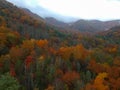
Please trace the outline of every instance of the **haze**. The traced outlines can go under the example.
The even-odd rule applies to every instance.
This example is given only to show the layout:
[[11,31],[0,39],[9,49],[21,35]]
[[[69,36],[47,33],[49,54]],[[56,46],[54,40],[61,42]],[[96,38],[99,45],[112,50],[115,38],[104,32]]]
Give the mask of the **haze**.
[[[67,16],[64,18],[69,17],[83,19],[93,19],[104,20],[102,21],[107,20],[120,19],[120,0],[6,0],[13,3],[18,6],[30,9],[33,12],[38,14],[43,17],[55,17],[60,15],[61,16]],[[57,18],[59,18],[58,16]]]

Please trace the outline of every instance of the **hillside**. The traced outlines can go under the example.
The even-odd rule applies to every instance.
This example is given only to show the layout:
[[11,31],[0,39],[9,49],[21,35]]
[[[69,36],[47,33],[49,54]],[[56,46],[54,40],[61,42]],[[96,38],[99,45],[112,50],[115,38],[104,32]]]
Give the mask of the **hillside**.
[[[13,29],[13,30],[17,30],[20,31],[21,35],[23,33],[28,33],[24,31],[27,31],[22,27],[25,27],[31,31],[33,31],[30,29],[36,27],[35,26],[35,22],[34,24],[33,21],[36,22],[37,25],[37,20],[34,19],[23,12],[23,11],[12,4],[5,1],[6,0],[1,0],[0,2],[1,12],[0,10],[1,15],[1,19],[2,17],[7,24],[7,27]],[[44,23],[40,21],[39,23],[38,21],[39,25],[45,24]],[[17,23],[14,23],[15,22]],[[30,27],[31,25],[31,28]]]
[[91,20],[80,20],[76,22],[71,25],[70,28],[77,29],[82,32],[98,32],[108,30],[113,27],[120,25],[119,21],[120,22],[119,20],[107,21]]
[[77,20],[76,22],[66,23],[63,22],[55,19],[56,18],[46,18],[46,22],[49,24],[59,28],[62,27],[62,28],[70,30],[70,29],[74,31],[75,30],[82,32],[87,32],[91,33],[96,32],[108,30],[113,27],[116,26],[120,25],[119,21],[120,23],[120,20],[116,20],[106,21],[92,20]]
[[47,23],[54,26],[61,28],[69,27],[68,26],[68,24],[61,21],[59,21],[54,18],[50,17],[46,17],[45,19],[46,23]]
[[40,21],[45,22],[43,18],[36,14],[31,12],[30,10],[25,8],[21,8],[24,12],[25,13],[29,15],[33,18]]
[[5,22],[7,27],[13,30],[15,30],[19,32],[20,34],[25,36],[26,35],[27,35],[32,38],[47,38],[50,36],[48,35],[49,29],[53,29],[51,27],[46,25],[43,19],[39,17],[39,19],[35,17],[33,17],[33,16],[29,11],[29,14],[24,11],[24,10],[17,7],[10,3],[5,1],[6,0],[0,0],[0,17],[2,20],[2,22]]
[[120,37],[119,39],[120,35],[120,26],[116,26],[114,27],[113,27],[106,31],[100,32],[98,33],[98,37],[101,37],[109,43],[120,44]]
[[[5,1],[6,0],[1,0],[0,3],[0,15],[1,23],[5,23],[5,25],[6,27],[11,29],[11,30],[19,32],[22,36],[30,38],[39,39],[52,39],[56,38],[60,40],[57,41],[61,41],[65,39],[65,38],[67,39],[72,37],[70,36],[73,35],[69,33],[65,30],[59,31],[59,28],[57,28],[49,24],[47,24],[45,20],[41,17],[33,13],[29,10],[27,9],[19,8],[10,3]],[[73,42],[71,38],[70,43],[71,42]]]
[[[28,10],[27,11],[17,7],[12,4],[7,2],[4,0],[0,0],[0,90],[120,90],[120,32],[120,26],[116,26],[111,28],[110,30],[102,31],[98,33],[92,34],[86,33],[88,32],[81,33],[74,31],[73,33],[68,31],[60,30],[55,30],[58,29],[50,25],[46,24],[42,18],[35,15]],[[91,28],[90,32],[95,32],[91,30],[94,28],[86,21],[82,20],[82,23],[81,27],[86,28]],[[99,26],[101,22],[94,20],[96,21],[92,21],[92,24],[96,24],[96,28],[97,27],[101,28]],[[100,22],[97,25],[96,22]]]

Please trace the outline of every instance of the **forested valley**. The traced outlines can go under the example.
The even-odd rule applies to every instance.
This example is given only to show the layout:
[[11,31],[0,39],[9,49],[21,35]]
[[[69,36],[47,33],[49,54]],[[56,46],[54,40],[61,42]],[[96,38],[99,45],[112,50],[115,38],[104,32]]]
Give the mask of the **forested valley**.
[[25,12],[21,9],[14,5],[4,0],[0,0],[0,90],[120,90],[120,26],[116,26],[111,28],[110,30],[97,32],[93,34],[85,32],[85,33],[74,31],[58,30],[58,28],[51,26],[45,22],[42,18],[38,20]]

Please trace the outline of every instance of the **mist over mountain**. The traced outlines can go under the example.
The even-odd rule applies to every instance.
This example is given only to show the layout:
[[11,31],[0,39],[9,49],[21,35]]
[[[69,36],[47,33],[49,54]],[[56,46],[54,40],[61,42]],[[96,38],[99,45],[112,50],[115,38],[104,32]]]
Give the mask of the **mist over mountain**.
[[[30,10],[31,11],[34,13],[35,13],[44,18],[49,17],[53,17],[58,20],[65,22],[73,22],[79,19],[77,18],[65,16],[60,15],[54,12],[48,10],[42,7],[38,6]],[[38,9],[39,9],[39,10],[38,11]]]
[[[113,27],[116,26],[120,25],[120,20],[103,21],[97,20],[92,20],[78,19],[71,17],[70,17],[59,15],[55,13],[51,12],[48,10],[39,6],[37,7],[38,6],[34,7],[33,11],[26,8],[22,8],[24,11],[33,17],[39,20],[39,19],[42,20],[48,24],[58,28],[61,29],[68,30],[77,31],[75,30],[82,32],[91,32],[89,33],[103,31],[108,30]],[[40,9],[39,12],[35,11],[35,9],[36,11],[38,7]]]
[[47,24],[53,25],[53,26],[61,28],[62,26],[62,28],[70,30],[70,29],[75,30],[77,30],[83,32],[92,32],[101,31],[108,30],[112,27],[120,25],[120,20],[112,20],[108,21],[92,20],[82,19],[68,16],[64,16],[57,13],[49,10],[46,8],[44,8],[37,3],[36,2],[38,1],[32,1],[32,0],[29,2],[25,1],[27,0],[23,1],[24,0],[20,1],[12,0],[6,0],[10,2],[11,2],[15,5],[16,5],[21,8],[24,8],[24,11],[28,13],[37,19],[40,19],[41,21],[41,17]]
[[43,8],[43,7],[38,5],[32,6],[28,4],[23,3],[23,1],[17,1],[13,0],[15,1],[11,0],[6,0],[14,4],[15,5],[16,5],[21,8],[26,8],[30,10],[32,12],[37,14],[43,18],[50,17],[54,17],[54,18],[63,22],[73,22],[78,20],[79,18],[72,17],[68,16],[64,16],[56,13],[45,8]]
[[59,28],[62,28],[75,31],[76,30],[82,32],[90,32],[91,33],[95,32],[104,31],[108,30],[113,27],[118,26],[120,25],[120,20],[116,20],[106,21],[94,20],[90,20],[80,19],[74,22],[68,23],[63,22],[51,17],[47,17],[49,18],[45,18],[46,23],[49,23],[47,24],[52,25]]
[[75,21],[79,19],[85,19],[90,20],[95,19],[104,21],[109,20],[115,20],[120,18],[120,13],[118,12],[120,9],[120,4],[119,0],[94,0],[90,1],[86,0],[82,1],[84,0],[69,0],[71,1],[67,0],[68,1],[60,0],[6,0],[14,4],[15,5],[20,6],[18,7],[26,8],[39,15],[43,17],[43,18],[48,17],[54,17],[54,18],[59,20],[62,21],[67,22],[71,22]]
[[[32,13],[28,8],[24,8],[18,7],[10,3],[5,0],[0,0],[0,90],[120,90],[120,20],[105,21],[93,20],[89,20],[81,19],[74,22],[68,23],[63,22],[56,19],[57,18],[49,17],[45,18],[41,17],[35,13]],[[41,2],[42,0],[14,0],[24,5],[23,1],[26,1],[28,6],[32,4],[33,8],[37,8],[36,7],[35,1]],[[62,2],[71,2],[72,0],[65,0]],[[48,1],[52,2],[54,0],[43,0],[43,1]],[[86,0],[91,2],[96,0]],[[59,0],[57,2],[61,1],[63,0]],[[45,13],[43,12],[42,16]],[[113,0],[106,0],[111,1]],[[78,1],[84,1],[80,0]],[[97,0],[95,1],[101,1]],[[76,4],[71,4],[74,5]],[[71,20],[73,19],[68,19]]]

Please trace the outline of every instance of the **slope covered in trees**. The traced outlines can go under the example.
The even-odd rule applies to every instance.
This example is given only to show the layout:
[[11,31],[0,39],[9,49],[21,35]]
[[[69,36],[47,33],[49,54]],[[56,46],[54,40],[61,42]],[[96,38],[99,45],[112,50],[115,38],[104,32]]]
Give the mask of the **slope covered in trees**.
[[50,25],[52,25],[59,28],[63,28],[69,30],[76,31],[74,30],[81,32],[85,32],[94,33],[102,31],[108,30],[113,27],[118,26],[120,25],[120,20],[116,20],[106,21],[92,20],[87,20],[81,19],[74,22],[67,23],[54,19],[56,18],[49,17],[44,20],[46,20],[46,24],[47,23]]
[[[10,90],[119,90],[120,88],[120,46],[119,37],[120,33],[118,27],[113,28],[109,31],[102,32],[92,36],[86,33],[82,35],[79,33],[66,33],[62,31],[57,31],[46,25],[43,21],[39,21],[31,17],[18,8],[7,2],[2,0],[0,2],[0,89],[3,90],[9,89]],[[22,22],[20,17],[27,16]],[[18,12],[20,15],[18,19],[17,16]],[[18,28],[20,24],[23,28]],[[13,13],[8,12],[12,9]],[[36,27],[36,22],[38,23]],[[28,20],[32,20],[31,22]],[[111,36],[108,35],[111,34]],[[118,40],[118,42],[115,41]]]
[[120,35],[120,26],[116,26],[111,28],[109,28],[111,29],[103,32],[100,32],[98,35],[98,37],[104,38],[103,39],[108,41],[108,43],[113,43],[120,44],[120,37],[119,39]]
[[0,0],[0,21],[5,23],[7,28],[10,28],[11,30],[19,32],[21,35],[25,36],[29,36],[31,38],[37,38],[35,39],[44,38],[50,38],[50,34],[48,33],[56,31],[52,29],[55,29],[50,26],[46,25],[44,20],[43,20],[40,16],[38,20],[38,16],[33,17],[35,16],[32,15],[34,14],[29,11],[25,11],[25,9],[19,8],[14,5],[10,3],[5,1],[6,0]]

